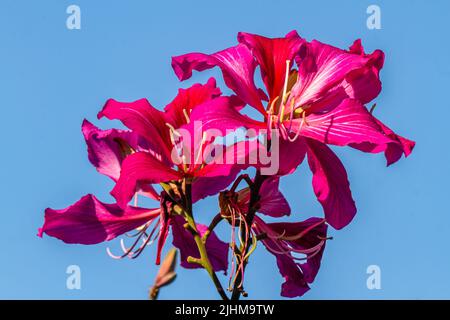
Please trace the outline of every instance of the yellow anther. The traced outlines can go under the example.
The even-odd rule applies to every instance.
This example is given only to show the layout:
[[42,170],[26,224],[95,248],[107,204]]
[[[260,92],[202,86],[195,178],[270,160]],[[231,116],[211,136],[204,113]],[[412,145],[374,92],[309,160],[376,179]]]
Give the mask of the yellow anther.
[[295,118],[297,116],[302,116],[302,115],[305,111],[302,107],[298,107],[300,108],[295,109],[294,114]]

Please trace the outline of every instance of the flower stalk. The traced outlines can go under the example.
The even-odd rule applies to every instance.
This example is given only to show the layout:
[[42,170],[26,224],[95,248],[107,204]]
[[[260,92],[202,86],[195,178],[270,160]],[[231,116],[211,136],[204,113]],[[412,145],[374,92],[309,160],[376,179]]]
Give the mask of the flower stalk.
[[200,258],[195,258],[190,256],[186,259],[190,263],[195,263],[200,265],[206,270],[210,277],[217,291],[223,300],[229,300],[217,276],[209,259],[208,254],[206,248],[206,243],[207,237],[202,238],[200,234],[197,229],[192,210],[191,183],[185,179],[183,182],[183,192],[185,196],[185,200],[186,204],[184,212],[184,215],[186,222],[185,228],[192,232],[192,233],[200,255]]

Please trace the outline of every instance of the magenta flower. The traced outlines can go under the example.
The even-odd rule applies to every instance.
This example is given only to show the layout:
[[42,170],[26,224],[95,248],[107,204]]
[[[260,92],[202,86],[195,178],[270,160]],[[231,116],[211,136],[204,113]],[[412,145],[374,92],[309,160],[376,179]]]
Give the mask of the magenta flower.
[[[93,244],[109,240],[139,227],[136,244],[125,250],[124,256],[139,255],[147,243],[155,240],[152,236],[157,235],[158,241],[157,263],[159,263],[161,251],[171,225],[174,235],[174,245],[180,249],[182,257],[196,256],[193,236],[183,226],[183,222],[171,213],[175,203],[168,199],[167,192],[157,193],[151,184],[161,183],[174,192],[173,186],[179,184],[183,178],[189,178],[192,183],[192,198],[194,202],[208,195],[214,194],[226,187],[243,167],[242,165],[206,163],[187,165],[183,163],[175,165],[172,159],[171,150],[174,146],[173,130],[189,122],[189,112],[202,103],[229,103],[229,98],[219,97],[220,91],[216,88],[214,79],[210,79],[206,85],[195,85],[188,89],[181,89],[178,95],[166,108],[165,112],[157,111],[145,99],[130,103],[120,103],[110,99],[99,115],[120,120],[133,131],[111,129],[104,132],[85,120],[82,127],[88,147],[89,159],[98,171],[118,182],[112,192],[119,204],[104,204],[91,195],[85,196],[72,206],[61,210],[46,209],[44,226],[39,230],[40,237],[44,233],[70,243]],[[215,234],[210,234],[206,247],[217,254],[210,260],[215,269],[225,271],[227,267],[227,244],[220,241]],[[129,200],[137,193],[161,202],[160,208],[148,209],[128,205]],[[186,267],[199,267],[184,260],[181,264]],[[143,245],[133,252],[141,238]],[[204,232],[206,227],[198,224],[199,231]],[[204,141],[201,148],[205,148],[210,142]]]
[[[100,118],[104,116],[111,120],[116,119],[121,121],[135,133],[143,137],[150,147],[150,151],[138,151],[126,157],[122,164],[121,173],[116,185],[111,193],[122,208],[132,199],[138,186],[152,184],[167,183],[189,179],[192,183],[192,197],[194,202],[207,196],[215,194],[230,184],[235,178],[239,171],[248,167],[248,161],[237,160],[246,158],[254,151],[250,149],[258,145],[241,142],[247,146],[243,148],[232,146],[220,153],[214,154],[208,162],[198,161],[212,147],[214,138],[204,136],[189,143],[183,141],[177,142],[177,130],[189,123],[189,117],[191,112],[200,107],[209,109],[222,108],[237,108],[236,100],[228,97],[219,97],[220,91],[215,86],[215,81],[211,78],[205,86],[195,85],[188,90],[181,89],[177,97],[165,108],[165,112],[158,111],[144,99],[129,103],[125,103],[109,100],[98,116]],[[228,163],[223,159],[228,152],[234,152],[235,163]],[[189,136],[195,136],[195,132],[190,132]],[[236,163],[244,163],[242,166]]]
[[[282,223],[267,223],[257,215],[253,219],[250,229],[245,223],[248,212],[250,197],[250,188],[245,188],[235,193],[233,190],[222,192],[220,199],[221,214],[230,221],[231,225],[237,224],[262,242],[267,250],[275,256],[280,273],[284,277],[285,281],[282,286],[281,295],[287,297],[301,296],[310,289],[308,284],[313,282],[318,272],[326,240],[327,226],[324,219],[316,218],[310,218],[302,222]],[[255,205],[259,213],[275,217],[279,217],[290,214],[290,206],[278,188],[279,178],[268,178],[263,182],[259,193],[260,199]],[[243,266],[236,269],[243,273]],[[231,248],[236,245],[232,241]]]
[[[182,80],[189,78],[194,70],[201,71],[217,66],[221,69],[226,83],[243,101],[261,113],[263,121],[254,120],[242,114],[235,108],[224,107],[217,109],[200,108],[193,112],[192,119],[203,119],[205,130],[209,128],[231,129],[243,126],[255,129],[277,129],[282,138],[279,143],[280,175],[292,173],[306,155],[313,174],[313,188],[324,209],[327,221],[336,229],[341,229],[353,219],[356,211],[345,169],[339,159],[326,144],[351,147],[370,153],[384,152],[389,166],[403,155],[409,156],[415,143],[397,135],[372,115],[364,105],[376,97],[382,89],[378,74],[384,63],[384,54],[378,50],[370,54],[365,54],[360,41],[355,41],[348,52],[317,41],[307,42],[294,31],[281,38],[272,39],[247,33],[239,33],[238,40],[241,44],[210,55],[197,53],[187,54],[173,58],[172,64],[176,74]],[[254,83],[253,79],[256,66],[260,68],[266,91],[265,95]]]
[[[339,230],[351,222],[356,212],[345,167],[329,146],[346,146],[370,153],[384,153],[388,166],[411,153],[415,142],[399,136],[372,114],[375,104],[369,111],[365,106],[379,95],[381,89],[380,72],[384,62],[384,54],[379,49],[367,55],[358,39],[347,51],[314,40],[308,43],[294,31],[281,38],[269,38],[246,33],[238,33],[238,45],[212,54],[192,53],[172,58],[172,66],[180,80],[190,79],[193,70],[203,71],[217,66],[221,69],[225,83],[236,95],[223,96],[214,79],[178,91],[178,96],[161,111],[155,108],[145,99],[129,102],[107,101],[97,117],[121,121],[127,130],[101,130],[85,119],[81,126],[87,145],[89,160],[99,172],[114,181],[111,193],[116,203],[103,203],[90,193],[65,209],[45,209],[45,222],[37,234],[42,237],[44,233],[68,243],[93,244],[111,240],[125,234],[135,240],[128,248],[121,238],[123,254],[115,255],[107,250],[113,258],[137,258],[150,243],[157,242],[156,263],[160,263],[162,251],[171,232],[172,243],[180,252],[182,266],[186,268],[204,268],[223,300],[237,300],[248,295],[243,286],[246,266],[259,241],[275,257],[279,271],[284,279],[280,295],[287,297],[299,297],[308,291],[318,272],[327,239],[328,224]],[[306,157],[312,175],[313,190],[324,211],[325,218],[310,217],[300,222],[278,222],[282,218],[291,214],[290,205],[279,189],[279,181],[285,175],[293,173]],[[218,195],[220,209],[208,225],[197,224],[194,203],[211,195]],[[155,300],[160,289],[172,282],[176,275],[174,271],[176,252],[172,250],[157,276],[150,296]],[[222,221],[228,222],[231,231],[229,243],[221,241],[213,230]],[[218,270],[227,273],[230,264],[229,297],[216,274]],[[247,104],[260,113],[260,118],[252,118],[244,114],[243,109]],[[229,143],[228,134],[236,134],[239,128],[253,129],[241,136]],[[273,161],[275,155],[279,160],[272,175],[267,172],[267,158]],[[156,203],[152,208],[145,208],[137,203],[141,196]],[[259,67],[264,90],[255,85],[254,72]],[[253,178],[241,171],[253,166],[256,172]],[[236,190],[243,181],[248,187]]]

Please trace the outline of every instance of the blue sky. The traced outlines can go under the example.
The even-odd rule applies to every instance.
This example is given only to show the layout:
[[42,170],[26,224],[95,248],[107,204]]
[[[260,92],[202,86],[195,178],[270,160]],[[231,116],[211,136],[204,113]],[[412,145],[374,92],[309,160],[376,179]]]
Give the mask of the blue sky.
[[[44,1],[3,0],[0,4],[0,102],[2,114],[3,142],[0,161],[0,182],[2,231],[0,235],[0,298],[113,299],[144,299],[157,269],[154,265],[155,249],[150,247],[138,260],[113,260],[106,255],[106,247],[119,250],[118,241],[94,246],[67,245],[48,236],[41,240],[35,235],[43,220],[45,207],[64,208],[87,193],[94,193],[104,201],[113,201],[109,193],[113,183],[97,173],[89,163],[80,128],[83,117],[104,128],[111,126],[106,120],[96,121],[96,114],[107,99],[132,100],[146,97],[156,106],[163,107],[176,93],[177,89],[219,75],[217,71],[195,74],[192,80],[180,84],[171,70],[170,56],[193,51],[213,52],[234,44],[238,30],[279,37],[294,28],[308,40],[316,39],[345,48],[360,37],[367,50],[382,49],[386,54],[386,63],[382,72],[383,92],[377,99],[376,115],[399,133],[418,142],[413,155],[386,169],[382,155],[370,155],[346,149],[335,149],[347,168],[358,213],[352,224],[342,231],[331,231],[334,240],[328,242],[320,273],[304,299],[450,299],[450,255],[448,249],[450,229],[449,194],[450,154],[446,140],[450,106],[446,95],[450,81],[448,23],[449,1],[224,1],[220,2],[204,1],[108,1],[104,0]],[[246,277],[246,289],[252,299],[279,298],[281,281],[273,257],[260,248],[252,258]],[[311,175],[303,165],[295,174],[282,180],[282,190],[290,201],[296,219],[323,214],[311,190]],[[217,297],[204,271],[180,270],[177,280],[161,292],[161,299],[201,298],[208,299]],[[66,9],[71,3],[81,7],[81,30],[67,30],[66,25]],[[77,264],[81,269],[81,290],[67,290],[66,285],[66,267]],[[382,30],[368,30],[366,8],[372,4],[380,5]],[[381,290],[368,290],[366,286],[368,265],[378,265],[381,270]],[[198,213],[208,218],[217,212],[215,199],[208,199],[196,206]]]

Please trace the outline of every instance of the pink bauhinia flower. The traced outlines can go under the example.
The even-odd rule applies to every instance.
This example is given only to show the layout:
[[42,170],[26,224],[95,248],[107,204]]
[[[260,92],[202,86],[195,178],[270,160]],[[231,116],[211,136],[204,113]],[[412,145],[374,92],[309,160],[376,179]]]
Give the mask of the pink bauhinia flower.
[[[177,144],[174,137],[177,129],[189,122],[189,113],[201,104],[220,104],[233,103],[229,97],[220,97],[220,92],[213,78],[204,85],[197,84],[187,89],[180,89],[179,94],[162,112],[154,108],[144,99],[129,103],[125,103],[109,100],[99,115],[122,121],[131,131],[111,129],[103,131],[85,120],[82,128],[88,147],[89,159],[99,172],[106,175],[117,182],[111,194],[117,199],[117,204],[108,204],[101,202],[92,195],[86,195],[73,205],[61,210],[46,209],[44,226],[39,230],[40,237],[45,233],[69,243],[92,244],[110,240],[137,228],[137,239],[131,248],[125,248],[124,256],[138,256],[146,245],[158,238],[157,263],[159,263],[161,251],[171,226],[174,234],[174,245],[180,249],[183,260],[182,265],[186,267],[199,267],[186,261],[187,256],[198,256],[192,234],[184,228],[182,217],[173,213],[176,209],[179,194],[177,188],[187,178],[192,186],[192,202],[216,193],[226,187],[246,165],[211,161],[210,163],[185,162],[175,163],[173,150],[185,150],[182,142]],[[206,244],[207,249],[214,253],[211,263],[216,270],[227,270],[227,245],[211,233]],[[131,206],[127,203],[136,193],[161,202],[159,207],[150,209]],[[213,142],[202,140],[199,145],[189,146],[195,155],[205,150]],[[232,148],[236,159],[244,157],[250,152],[250,148]],[[153,188],[153,184],[162,184],[164,191],[159,193]],[[197,228],[200,233],[206,232],[206,226],[198,224]],[[176,157],[182,157],[182,154],[175,153]],[[222,153],[214,157],[223,157]]]
[[[409,156],[415,143],[397,135],[368,111],[364,105],[374,99],[381,90],[379,72],[384,62],[384,54],[379,49],[367,55],[358,39],[347,51],[317,41],[307,42],[294,31],[281,38],[273,39],[246,33],[238,33],[238,45],[213,54],[190,53],[172,58],[172,65],[180,81],[191,77],[193,70],[201,71],[217,66],[221,69],[226,84],[240,99],[260,112],[263,120],[252,119],[240,113],[238,109],[223,105],[216,109],[201,107],[193,111],[190,118],[203,120],[205,130],[212,128],[224,130],[242,127],[258,129],[276,129],[283,138],[279,141],[280,175],[292,173],[306,155],[313,174],[313,188],[324,209],[326,220],[336,229],[344,228],[353,218],[356,212],[345,169],[339,159],[327,145],[348,146],[370,153],[384,152],[389,165],[399,160],[402,155]],[[266,93],[254,84],[254,71],[259,66]]]
[[[177,97],[166,107],[164,112],[155,109],[147,100],[143,99],[129,103],[118,102],[110,99],[99,114],[98,118],[105,117],[111,120],[116,119],[121,121],[135,133],[143,137],[150,147],[148,151],[136,151],[125,158],[121,167],[121,173],[116,185],[111,193],[116,199],[119,206],[125,207],[140,186],[144,185],[165,183],[169,185],[187,179],[192,183],[192,197],[193,203],[207,196],[215,194],[230,184],[235,178],[239,171],[248,167],[251,161],[245,161],[258,148],[258,144],[245,142],[223,148],[222,152],[211,153],[211,159],[206,159],[205,154],[210,155],[210,150],[217,150],[214,141],[215,137],[205,135],[197,137],[194,131],[188,132],[187,137],[181,137],[180,130],[190,122],[190,114],[200,107],[209,109],[222,108],[240,108],[240,102],[230,97],[221,96],[212,77],[205,86],[195,85],[187,90],[181,89]],[[228,163],[226,158],[231,152],[235,161]]]
[[[262,242],[267,250],[275,256],[280,273],[285,280],[282,286],[281,295],[287,297],[301,296],[310,289],[308,285],[313,282],[318,272],[327,237],[327,226],[324,219],[316,218],[310,218],[302,222],[287,222],[267,223],[256,214],[251,225],[247,227],[245,218],[248,212],[250,197],[250,188],[245,188],[236,192],[232,190],[222,192],[220,196],[221,215],[228,220],[234,228],[236,224],[247,235],[251,233],[253,239],[257,239]],[[274,217],[281,217],[285,215],[289,215],[291,211],[288,203],[278,188],[280,178],[270,177],[263,182],[260,191],[260,198],[256,205],[256,212]],[[244,274],[244,268],[240,265],[236,271]],[[232,240],[231,245],[232,249],[236,246]],[[242,259],[236,263],[243,264]],[[250,244],[244,244],[245,248]],[[243,282],[243,275],[240,282]]]

